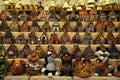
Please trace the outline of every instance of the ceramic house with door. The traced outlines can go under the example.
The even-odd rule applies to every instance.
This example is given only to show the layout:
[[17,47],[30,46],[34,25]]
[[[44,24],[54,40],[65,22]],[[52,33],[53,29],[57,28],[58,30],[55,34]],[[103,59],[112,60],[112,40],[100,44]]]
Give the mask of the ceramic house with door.
[[54,31],[53,35],[51,32],[50,43],[51,44],[59,44],[60,42],[56,33]]
[[41,31],[40,26],[39,26],[37,21],[35,20],[36,21],[32,21],[32,26],[31,24],[30,31],[33,32],[37,32]]
[[60,23],[59,25],[58,21],[55,21],[53,24],[52,31],[57,32],[61,31],[60,30]]
[[92,38],[91,34],[87,32],[86,31],[83,42],[85,43],[83,44],[91,44],[93,39]]
[[112,31],[115,32],[115,24],[111,21],[107,21],[105,29],[106,32]]
[[30,32],[29,34],[29,38],[28,43],[31,44],[37,44],[38,42],[38,37],[37,37],[35,32]]
[[12,31],[16,32],[20,31],[20,27],[17,21],[13,20],[11,24],[10,25],[10,31]]
[[3,38],[3,42],[6,44],[15,43],[15,41],[14,37],[8,28],[7,30],[6,28],[5,35]]
[[26,43],[21,51],[20,50],[19,57],[22,58],[27,58],[27,56],[31,53],[31,49],[29,45],[27,44]]
[[115,43],[115,38],[112,31],[111,31],[109,32],[108,33],[106,38],[106,42],[104,43],[108,44]]
[[46,21],[42,27],[42,31],[49,32],[51,31],[50,26],[48,21]]
[[77,44],[81,43],[80,38],[79,32],[75,32],[77,33],[73,36],[72,41],[74,43],[79,43]]
[[21,32],[28,32],[29,30],[29,26],[27,22],[28,21],[24,21],[21,27]]
[[21,35],[20,33],[16,39],[16,44],[26,44],[27,42],[28,41],[24,38],[24,34],[22,33]]
[[88,26],[85,28],[85,31],[88,32],[94,32],[95,30],[95,26],[93,22],[89,22]]
[[7,52],[6,56],[8,57],[6,58],[11,58],[11,59],[19,57],[18,56],[18,51],[17,47],[13,44],[11,44],[8,49]]
[[109,16],[108,20],[111,21],[117,21],[117,14],[113,11],[111,11],[110,13],[109,11],[108,18]]
[[48,39],[47,34],[48,33],[44,32],[43,33],[39,38],[39,43],[42,44],[48,44]]
[[5,48],[3,44],[1,44],[0,47],[0,55],[6,56],[6,52],[7,53]]
[[0,26],[0,31],[5,31],[5,29],[9,28],[6,21],[4,20],[3,20]]
[[39,45],[41,44],[38,44],[35,49],[36,54],[38,54],[40,59],[44,57],[44,55],[45,55],[43,50],[41,46]]
[[84,26],[82,24],[80,20],[78,20],[74,29],[74,32],[83,32],[84,30]]

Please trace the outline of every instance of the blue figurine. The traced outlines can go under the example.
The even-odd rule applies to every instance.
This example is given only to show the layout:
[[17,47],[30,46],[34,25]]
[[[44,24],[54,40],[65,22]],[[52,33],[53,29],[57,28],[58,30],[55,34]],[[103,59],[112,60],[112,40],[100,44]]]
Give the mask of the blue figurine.
[[86,34],[85,32],[84,43],[87,44],[91,44],[92,42],[92,38],[91,34],[87,32]]
[[61,45],[61,49],[59,53],[59,57],[62,58],[64,54],[68,52],[66,47],[63,45]]

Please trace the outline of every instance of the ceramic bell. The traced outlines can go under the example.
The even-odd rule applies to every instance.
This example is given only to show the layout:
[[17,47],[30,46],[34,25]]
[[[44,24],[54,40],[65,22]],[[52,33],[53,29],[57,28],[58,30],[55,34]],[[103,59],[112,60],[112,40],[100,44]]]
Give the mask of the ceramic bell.
[[89,57],[89,59],[93,59],[94,57],[94,53],[91,47],[91,45],[88,45],[83,51],[83,56]]
[[27,16],[26,12],[22,12],[20,15],[20,20],[24,21],[27,20]]
[[18,51],[17,47],[13,44],[11,44],[8,49],[7,51],[7,55],[5,55],[9,58],[17,58],[18,56]]
[[117,48],[114,42],[110,44],[108,48],[108,52],[110,53],[110,58],[113,59],[119,59],[120,55],[120,52]]
[[27,44],[25,44],[19,55],[19,58],[27,58],[27,56],[31,53],[31,49],[29,45]]
[[91,44],[92,42],[92,37],[90,33],[86,32],[85,35],[84,40],[84,44]]
[[15,41],[14,37],[8,28],[5,32],[5,37],[4,35],[3,42],[6,44],[15,43]]
[[13,21],[10,25],[10,31],[12,31],[16,32],[20,31],[20,27],[18,23],[19,22]]
[[61,45],[59,54],[58,54],[60,58],[64,57],[62,56],[65,55],[65,53],[69,52],[67,50],[67,46],[66,48],[64,44],[62,45]]
[[6,50],[3,44],[1,44],[0,47],[0,55],[6,56]]
[[16,39],[16,44],[26,44],[27,42],[28,41],[24,38],[24,34],[22,34],[18,35],[18,37]]
[[86,28],[85,27],[85,31],[90,32],[94,32],[95,30],[95,26],[93,22],[90,22]]
[[78,20],[76,25],[74,29],[74,32],[83,32],[84,30],[84,28],[80,20]]
[[52,35],[51,33],[50,44],[59,44],[60,42],[58,38],[56,33],[54,32]]
[[44,33],[40,36],[39,41],[40,44],[48,44],[48,37],[46,32],[42,32]]
[[28,32],[29,31],[29,27],[27,22],[25,21],[24,21],[21,27],[21,32]]
[[64,22],[64,24],[61,30],[64,31],[71,32],[72,30],[71,26],[70,25],[70,21],[68,19],[65,24]]
[[70,43],[70,35],[69,37],[68,32],[64,32],[60,38],[60,42],[64,44],[66,43]]
[[103,21],[99,19],[95,26],[95,31],[97,32],[101,31],[104,32],[105,30],[105,25],[104,21]]
[[113,11],[111,11],[108,15],[109,19],[108,17],[109,21],[117,21],[117,14]]
[[72,59],[74,59],[78,57],[82,57],[82,52],[78,45],[74,45],[74,50],[71,54]]
[[107,15],[106,16],[105,12],[102,11],[98,11],[98,20],[102,20],[103,22],[106,21]]
[[42,31],[49,32],[51,31],[50,26],[48,21],[46,21],[42,27]]
[[39,24],[38,26],[38,22],[36,21],[37,20],[33,21],[31,26],[30,29],[31,32],[39,32],[41,30]]
[[29,44],[37,44],[38,42],[38,37],[37,37],[35,32],[31,32],[30,34],[29,32],[29,41],[28,39]]
[[112,31],[110,31],[107,36],[106,39],[106,43],[109,44],[113,43],[114,42],[115,44],[115,38]]
[[99,32],[99,33],[93,42],[94,44],[98,44],[103,43],[104,45],[105,41],[105,38],[103,32]]
[[97,12],[93,10],[92,9],[89,13],[89,21],[96,21],[97,19]]
[[61,31],[60,30],[60,23],[59,25],[58,21],[55,21],[53,24],[53,26],[52,31],[57,32]]
[[37,55],[38,53],[39,57],[39,58],[43,58],[44,57],[44,53],[42,48],[41,48],[40,44],[38,44],[35,49]]
[[47,14],[44,10],[40,10],[40,14],[38,16],[38,20],[42,21],[46,21],[47,19]]
[[67,19],[67,9],[66,8],[62,8],[59,16],[60,16],[60,21],[66,21]]
[[116,44],[120,44],[120,32],[119,32],[115,39],[116,41],[115,40]]
[[77,33],[73,36],[72,41],[74,43],[79,43],[77,44],[81,43],[80,38],[79,32],[75,32]]
[[0,31],[5,31],[5,29],[9,28],[5,20],[3,20],[0,26]]
[[79,11],[79,16],[81,21],[83,21],[87,22],[88,20],[88,14],[86,10],[81,10],[83,11]]
[[105,32],[106,30],[106,32],[113,31],[114,33],[115,29],[115,25],[112,21],[108,21],[106,24]]

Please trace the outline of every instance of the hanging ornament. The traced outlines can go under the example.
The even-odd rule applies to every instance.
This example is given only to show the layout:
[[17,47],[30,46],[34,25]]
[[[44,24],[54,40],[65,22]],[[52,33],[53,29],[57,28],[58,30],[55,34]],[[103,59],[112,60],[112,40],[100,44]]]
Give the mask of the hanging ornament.
[[84,31],[84,27],[81,22],[82,21],[78,20],[74,29],[75,32],[83,32]]
[[76,33],[73,37],[72,39],[73,43],[77,43],[77,44],[81,43],[80,38],[79,32],[76,32]]
[[95,28],[94,30],[95,26],[93,22],[89,22],[89,23],[85,30],[87,32],[94,32],[95,30]]
[[86,32],[85,35],[84,40],[84,44],[91,44],[92,42],[92,37],[90,33]]
[[54,32],[52,35],[51,33],[50,44],[59,44],[60,43],[56,33]]
[[28,41],[24,38],[24,34],[22,34],[18,35],[18,37],[16,39],[16,44],[26,44],[27,42]]
[[29,31],[29,27],[27,21],[24,21],[21,27],[21,32],[28,32]]
[[42,31],[46,32],[50,32],[51,31],[50,26],[48,21],[46,21],[42,27]]
[[22,12],[20,15],[20,20],[22,21],[26,21],[27,20],[27,16],[26,12]]
[[59,32],[60,30],[60,26],[58,22],[59,21],[55,21],[53,24],[53,26],[52,31],[55,32]]
[[115,29],[115,24],[111,21],[107,21],[105,29],[106,33],[107,32],[113,31],[114,33]]
[[18,23],[19,22],[13,21],[12,22],[10,26],[10,31],[12,31],[16,32],[20,31],[20,27]]
[[107,36],[106,39],[106,43],[108,44],[115,43],[115,38],[112,32],[113,31],[110,31]]
[[64,44],[62,45],[61,45],[59,54],[58,54],[61,59],[65,54],[65,53],[69,52],[67,50],[67,46],[66,48]]
[[0,26],[0,31],[5,31],[5,29],[9,28],[5,20],[3,20]]
[[97,32],[102,32],[100,31],[104,32],[105,30],[105,25],[104,21],[103,21],[99,19],[95,26],[96,33]]
[[48,44],[48,37],[46,32],[42,32],[44,33],[40,36],[39,41],[40,44]]
[[28,39],[29,44],[37,44],[38,42],[38,38],[35,33],[36,32],[30,32],[29,35],[29,41]]
[[6,52],[7,53],[5,48],[3,44],[1,44],[0,47],[0,55],[6,56]]
[[37,20],[33,21],[31,26],[30,29],[31,32],[39,32],[41,30],[39,24],[38,26],[38,22],[36,21]]

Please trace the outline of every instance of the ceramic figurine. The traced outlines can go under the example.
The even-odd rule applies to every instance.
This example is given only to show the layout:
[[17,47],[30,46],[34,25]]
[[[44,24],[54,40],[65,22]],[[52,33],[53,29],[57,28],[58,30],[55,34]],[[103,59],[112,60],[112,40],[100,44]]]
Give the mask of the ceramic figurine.
[[86,32],[85,35],[84,40],[84,44],[91,44],[92,42],[92,37],[90,33]]
[[91,75],[91,59],[90,61],[89,57],[84,57],[86,58],[82,57],[84,58],[78,57],[77,57],[73,63],[73,67],[74,75],[81,78],[89,78]]
[[48,37],[46,32],[42,32],[44,33],[40,36],[39,41],[40,44],[48,44]]
[[62,63],[60,71],[61,74],[59,75],[64,76],[73,76],[72,63],[72,59],[70,53],[65,53],[61,58]]
[[29,8],[29,6],[28,5],[24,5],[24,9],[26,12]]
[[15,43],[15,41],[14,37],[8,28],[7,30],[6,28],[4,39],[3,37],[3,42],[6,44]]
[[109,43],[108,51],[110,54],[110,58],[113,59],[119,59],[120,55],[120,52],[117,48],[114,42],[113,41],[110,45]]
[[19,13],[15,11],[11,12],[11,17],[12,15],[11,19],[15,21],[19,21],[18,20]]
[[17,58],[18,56],[18,51],[17,47],[13,44],[11,44],[8,49],[7,52],[6,56],[9,58]]
[[89,13],[89,21],[96,21],[97,19],[97,12],[95,10],[91,10]]
[[39,60],[39,55],[34,51],[32,51],[27,57],[27,61],[28,59],[26,66],[26,71],[27,75],[32,76],[42,74],[40,72],[42,68],[42,66]]
[[48,45],[48,50],[46,51],[50,52],[49,51],[53,53],[54,54],[56,54],[56,51],[52,45]]
[[109,19],[108,17],[109,21],[117,21],[117,14],[113,11],[111,11],[108,15]]
[[37,37],[35,32],[31,32],[30,34],[29,32],[29,38],[28,42],[31,44],[37,44],[38,42],[38,37]]
[[7,16],[4,10],[2,10],[2,12],[0,14],[0,20],[5,20]]
[[28,32],[29,31],[29,27],[27,21],[24,21],[21,27],[21,32]]
[[26,43],[21,51],[20,50],[19,57],[22,58],[27,58],[27,56],[31,53],[31,49],[29,45],[27,44]]
[[16,39],[16,44],[26,44],[27,42],[28,41],[24,38],[24,34],[22,34],[18,35],[18,37]]
[[95,26],[93,22],[90,22],[86,28],[85,27],[85,31],[90,32],[94,32],[95,30]]
[[84,30],[84,28],[80,20],[78,20],[76,25],[74,29],[74,32],[83,32]]
[[3,20],[0,26],[0,31],[5,31],[5,29],[9,28],[5,20]]
[[40,26],[39,26],[37,21],[35,19],[32,23],[31,28],[30,26],[30,31],[33,32],[37,32],[41,31]]
[[53,26],[52,31],[57,32],[61,31],[60,30],[60,23],[59,25],[58,21],[55,21],[53,24]]
[[20,27],[18,23],[19,22],[13,21],[12,22],[10,26],[10,31],[15,31],[16,32],[20,31]]
[[60,16],[60,21],[66,21],[67,19],[67,9],[66,8],[62,8],[59,16]]
[[33,21],[38,19],[37,16],[38,18],[38,13],[34,11],[33,10],[30,14],[31,16],[31,20],[33,20]]
[[41,48],[40,44],[38,45],[37,45],[35,49],[36,53],[37,54],[38,54],[40,59],[44,57],[44,53],[42,48]]
[[77,44],[81,43],[80,38],[79,32],[75,32],[77,33],[73,36],[72,41],[74,43],[79,43]]
[[78,45],[75,45],[74,48],[74,50],[71,54],[72,59],[74,59],[78,57],[82,57],[82,52]]
[[60,38],[60,42],[64,44],[66,43],[70,43],[70,35],[69,37],[68,32],[64,32]]
[[6,76],[8,71],[7,60],[8,59],[4,58],[6,57],[0,54],[0,78],[1,80]]
[[115,40],[116,44],[120,44],[120,32],[119,32],[115,39],[116,41]]
[[5,48],[3,44],[1,44],[0,47],[0,55],[6,56],[6,52],[7,53]]
[[99,33],[93,42],[95,44],[100,44],[100,43],[104,44],[105,42],[105,38],[103,32],[99,32]]
[[40,10],[40,14],[38,16],[38,20],[42,21],[46,21],[47,19],[47,14],[44,10]]
[[103,20],[101,21],[105,22],[107,17],[105,16],[108,16],[104,13],[106,12],[100,11],[98,13],[98,20]]
[[51,33],[50,44],[59,44],[60,42],[58,38],[56,33],[54,32],[52,35]]
[[94,55],[95,55],[96,59],[96,61],[94,65],[95,69],[95,74],[93,75],[98,76],[109,76],[110,74],[109,73],[110,67],[109,62],[109,58],[108,58],[110,54],[109,54],[108,50],[107,52],[105,46],[100,46],[100,49],[97,51],[96,51]]
[[54,63],[55,54],[54,54],[50,51],[48,51],[46,56],[45,57],[45,63],[41,71],[42,73],[43,71],[44,75],[47,75],[49,77],[53,77],[53,75],[54,75],[58,76],[59,74],[57,70],[56,71],[55,61]]
[[78,15],[75,14],[75,9],[69,16],[69,20],[72,21],[77,21],[78,19]]
[[91,47],[91,45],[88,45],[83,51],[83,56],[88,57],[90,58],[88,59],[93,59],[94,57],[94,53]]
[[46,21],[42,27],[42,31],[49,32],[51,31],[50,26],[48,21]]
[[12,59],[14,60],[10,60],[8,64],[9,64],[10,68],[11,69],[9,69],[13,76],[14,75],[21,75],[25,73],[25,64],[26,64],[24,60],[18,59]]
[[108,33],[108,34],[106,38],[106,42],[104,43],[110,44],[114,42],[115,44],[115,38],[112,31],[111,31],[109,32]]
[[86,10],[81,10],[83,11],[79,11],[79,16],[81,21],[87,22],[88,20],[88,14]]
[[98,20],[95,26],[95,31],[97,32],[101,31],[104,32],[105,30],[105,25],[104,21],[100,20]]
[[64,24],[61,30],[64,31],[71,32],[72,30],[71,26],[70,25],[70,21],[68,19],[65,24],[64,22]]
[[22,12],[20,15],[20,20],[22,21],[26,21],[27,20],[27,16],[26,12]]
[[106,24],[105,31],[107,32],[111,31],[115,32],[115,25],[112,21],[108,21]]
[[62,58],[64,54],[68,52],[67,49],[68,48],[64,46],[66,45],[61,45],[59,55],[60,58]]

